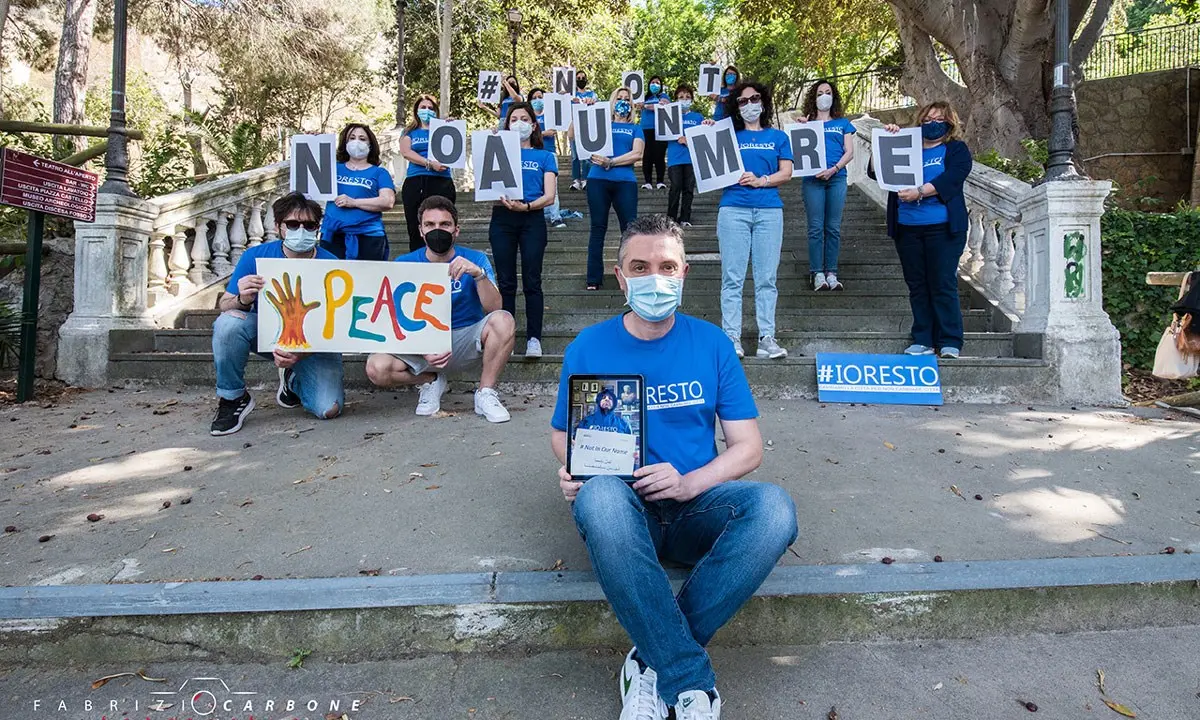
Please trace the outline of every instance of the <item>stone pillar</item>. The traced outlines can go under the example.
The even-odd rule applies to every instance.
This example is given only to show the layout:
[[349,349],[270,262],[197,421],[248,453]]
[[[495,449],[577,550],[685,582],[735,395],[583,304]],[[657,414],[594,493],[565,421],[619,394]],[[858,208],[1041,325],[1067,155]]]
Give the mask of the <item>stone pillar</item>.
[[79,387],[101,387],[106,384],[109,353],[109,331],[115,329],[155,328],[147,310],[147,264],[148,248],[157,211],[155,206],[138,198],[102,193],[97,198],[95,223],[75,223],[75,250],[74,309],[60,330],[56,372],[60,379]]
[[1121,353],[1119,335],[1102,306],[1100,218],[1104,211],[1104,201],[1111,191],[1110,181],[1051,181],[1034,188],[1020,204],[1026,234],[1026,308],[1016,332],[1043,335],[1043,357],[1051,363],[1056,380],[1055,394],[1060,402],[1107,405],[1124,403],[1121,392]]

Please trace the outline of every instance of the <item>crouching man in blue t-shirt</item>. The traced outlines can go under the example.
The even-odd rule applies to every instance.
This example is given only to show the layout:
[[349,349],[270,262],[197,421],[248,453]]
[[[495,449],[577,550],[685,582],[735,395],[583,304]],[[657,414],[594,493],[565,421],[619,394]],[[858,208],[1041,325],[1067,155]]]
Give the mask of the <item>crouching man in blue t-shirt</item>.
[[[758,467],[764,456],[755,403],[742,367],[721,328],[677,312],[688,268],[680,226],[663,214],[638,217],[623,232],[615,275],[633,311],[584,330],[566,351],[552,426],[552,449],[563,464],[558,475],[598,579],[618,619],[635,644],[621,670],[622,720],[667,718],[671,707],[677,720],[719,719],[721,702],[705,646],[763,582],[798,533],[793,500],[778,485],[738,480]],[[636,483],[605,475],[576,483],[565,468],[570,392],[568,378],[574,374],[642,374],[646,387],[646,465],[635,472]],[[660,558],[695,566],[676,598]],[[725,451],[719,453],[714,438],[718,418],[726,441]]]
[[512,352],[515,336],[515,322],[513,316],[501,308],[502,301],[493,267],[484,252],[455,245],[459,232],[457,208],[448,198],[435,195],[425,199],[417,209],[419,230],[427,246],[397,258],[396,262],[446,263],[451,280],[451,315],[452,349],[449,353],[422,355],[395,355],[380,353],[370,355],[366,365],[367,377],[377,386],[421,385],[416,414],[429,417],[440,410],[441,399],[448,387],[447,376],[482,367],[478,389],[474,397],[475,412],[495,424],[512,419],[494,387]]
[[[218,409],[209,431],[215,437],[237,432],[255,405],[245,386],[244,374],[250,354],[257,346],[259,300],[266,281],[257,272],[257,258],[309,258],[336,260],[335,256],[317,246],[318,231],[322,218],[322,206],[298,193],[289,193],[272,205],[279,240],[260,244],[244,251],[231,275],[225,292],[219,301],[220,314],[214,324],[212,345],[217,381]],[[277,404],[285,408],[303,407],[317,417],[328,419],[339,415],[344,405],[342,355],[337,353],[297,353],[276,349],[272,355],[261,354],[272,360],[279,369],[280,380],[276,396]],[[275,301],[268,290],[268,300]]]

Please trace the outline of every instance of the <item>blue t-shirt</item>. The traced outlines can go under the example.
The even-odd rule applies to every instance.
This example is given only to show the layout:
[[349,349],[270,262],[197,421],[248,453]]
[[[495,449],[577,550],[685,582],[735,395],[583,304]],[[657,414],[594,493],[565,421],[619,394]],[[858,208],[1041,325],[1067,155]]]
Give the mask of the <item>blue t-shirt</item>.
[[597,99],[597,95],[594,90],[588,89],[589,90],[578,91],[574,93],[574,97],[582,101],[590,99],[594,101]]
[[[826,168],[831,168],[841,160],[845,153],[847,138],[857,131],[850,121],[844,117],[826,121],[824,127],[827,161]],[[836,174],[840,176],[846,175],[847,168],[843,168]]]
[[506,97],[502,100],[498,109],[498,118],[502,121],[506,118],[509,109],[515,102],[514,98],[510,96],[511,97]]
[[728,96],[730,89],[727,87],[722,87],[715,105],[713,117],[714,121],[722,119],[725,117],[725,100]]
[[[355,208],[338,208],[333,201],[328,201],[326,205],[321,228],[323,236],[328,240],[335,231],[353,235],[385,235],[382,213]],[[396,190],[390,171],[380,166],[370,166],[362,170],[349,170],[344,163],[337,163],[337,192],[355,199],[373,198],[378,197],[382,189]]]
[[[471,326],[483,319],[486,315],[477,290],[475,278],[465,274],[458,280],[451,283],[452,297],[452,309],[451,326],[453,330]],[[492,283],[496,282],[495,272],[486,254],[477,250],[455,245],[455,255],[450,258],[461,256],[480,267]],[[426,253],[426,248],[422,248],[396,258],[395,262],[417,262],[430,263]]]
[[542,197],[545,191],[544,181],[545,181],[544,173],[551,172],[558,174],[557,158],[553,152],[544,149],[528,148],[521,148],[523,193],[522,199],[526,202],[532,202]]
[[655,115],[654,109],[657,104],[661,103],[670,103],[669,95],[665,93],[651,94],[647,88],[643,101],[643,107],[640,114],[640,126],[644,129],[653,129],[655,125],[654,119]]
[[[238,287],[239,280],[244,277],[258,274],[256,260],[260,258],[273,259],[286,259],[282,241],[278,240],[261,244],[245,249],[238,262],[231,274],[226,288],[227,292],[236,296],[239,292]],[[315,259],[328,260],[338,260],[336,256],[318,246]],[[258,312],[258,297],[255,302],[250,312]],[[263,295],[270,287],[260,289],[259,296]]]
[[[781,160],[792,160],[793,156],[789,136],[777,128],[766,128],[761,130],[753,131],[744,129],[736,134],[745,171],[750,172],[757,176],[766,176],[778,172]],[[755,188],[739,185],[734,185],[724,188],[720,207],[769,208],[782,208],[783,204],[777,187]]]
[[[918,226],[942,224],[949,222],[947,208],[938,195],[923,198],[918,202],[898,202],[898,222],[903,225]],[[936,147],[923,149],[923,174],[924,182],[929,182],[943,174],[946,151],[945,143],[939,143]]]
[[[692,163],[688,146],[682,143],[678,139],[666,141],[668,143],[667,152],[667,166],[683,165]],[[691,111],[683,114],[683,130],[700,125],[703,121],[703,116],[698,112]]]
[[746,420],[758,417],[757,409],[742,366],[728,338],[716,325],[676,312],[674,326],[664,337],[650,341],[639,340],[627,332],[621,315],[583,330],[565,352],[552,428],[567,432],[571,405],[569,377],[574,374],[641,374],[646,381],[646,464],[669,463],[682,475],[711,463],[718,453],[715,438],[716,420]]
[[[419,127],[408,132],[412,150],[423,157],[428,159],[429,129]],[[421,164],[409,162],[406,173],[406,177],[427,176],[439,176],[449,178],[451,174],[449,168],[439,172],[427,168]]]
[[[609,157],[619,157],[632,151],[634,139],[642,137],[640,129],[632,123],[614,123],[612,125],[614,154]],[[615,181],[636,182],[633,165],[615,166],[607,171],[598,164],[592,163],[587,179],[595,179]]]

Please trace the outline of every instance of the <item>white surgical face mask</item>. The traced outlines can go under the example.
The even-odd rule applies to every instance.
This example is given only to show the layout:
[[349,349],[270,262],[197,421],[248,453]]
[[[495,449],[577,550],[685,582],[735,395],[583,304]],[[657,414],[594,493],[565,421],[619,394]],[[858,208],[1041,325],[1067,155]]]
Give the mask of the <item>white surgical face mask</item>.
[[370,148],[369,143],[361,140],[351,140],[346,143],[346,151],[351,158],[360,160],[368,157]]
[[636,314],[648,322],[660,322],[670,317],[681,304],[683,287],[683,278],[655,274],[651,275],[626,278],[626,290],[627,303]]
[[521,140],[526,140],[531,136],[533,127],[532,124],[523,120],[517,120],[510,122],[509,129],[517,132]]
[[833,97],[829,94],[819,94],[816,99],[816,106],[819,111],[829,111],[833,105]]
[[686,112],[691,108],[693,102],[691,98],[686,98],[679,101],[683,111]]
[[284,246],[293,251],[299,253],[306,253],[312,251],[317,244],[318,234],[316,230],[307,230],[302,227],[294,229],[285,229],[283,240]]
[[757,121],[760,117],[763,111],[763,107],[761,103],[748,103],[748,104],[740,108],[740,114],[744,121],[752,123]]

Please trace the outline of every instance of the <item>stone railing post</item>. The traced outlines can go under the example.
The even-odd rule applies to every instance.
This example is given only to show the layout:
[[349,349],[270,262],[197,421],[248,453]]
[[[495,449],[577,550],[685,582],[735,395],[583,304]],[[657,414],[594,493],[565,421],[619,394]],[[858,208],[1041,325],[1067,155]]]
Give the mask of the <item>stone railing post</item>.
[[1063,403],[1121,404],[1121,351],[1118,333],[1102,306],[1100,218],[1112,184],[1107,181],[1079,181],[1044,182],[1020,201],[1026,239],[1024,243],[1025,309],[1017,332],[1043,334],[1043,357],[1050,362],[1057,379],[1057,395]]
[[[148,272],[147,261],[156,212],[154,205],[138,198],[102,193],[97,198],[95,223],[75,223],[74,308],[60,330],[57,359],[57,374],[60,379],[78,387],[101,387],[106,383],[110,330],[121,329],[154,328],[154,324],[147,311]],[[156,272],[152,277],[157,281],[161,279]]]

